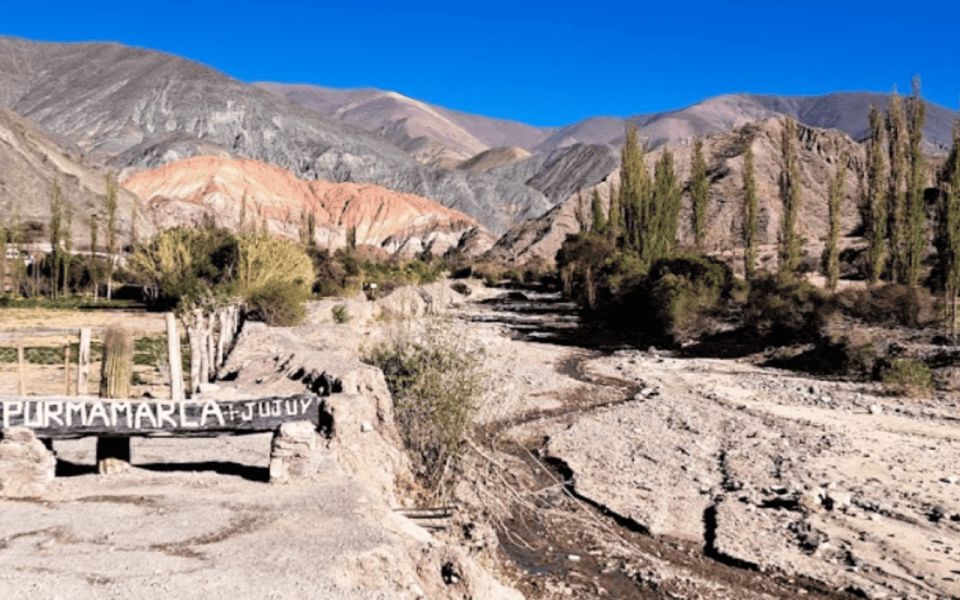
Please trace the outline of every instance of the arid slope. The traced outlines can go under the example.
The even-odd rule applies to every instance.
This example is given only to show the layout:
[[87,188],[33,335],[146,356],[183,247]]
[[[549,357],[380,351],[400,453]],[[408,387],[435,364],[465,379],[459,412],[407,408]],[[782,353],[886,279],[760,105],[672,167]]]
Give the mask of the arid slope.
[[347,230],[356,228],[357,243],[382,247],[389,251],[413,254],[427,247],[438,254],[459,243],[463,236],[478,226],[472,218],[422,197],[396,192],[374,185],[350,183],[334,183],[320,180],[306,181],[281,168],[250,159],[214,157],[196,157],[173,162],[158,168],[137,173],[124,182],[124,186],[144,200],[158,227],[164,228],[188,224],[198,224],[211,217],[216,224],[235,230],[261,228],[291,238],[299,238],[309,215],[313,215],[316,227],[315,239],[321,246],[336,248],[346,244]]

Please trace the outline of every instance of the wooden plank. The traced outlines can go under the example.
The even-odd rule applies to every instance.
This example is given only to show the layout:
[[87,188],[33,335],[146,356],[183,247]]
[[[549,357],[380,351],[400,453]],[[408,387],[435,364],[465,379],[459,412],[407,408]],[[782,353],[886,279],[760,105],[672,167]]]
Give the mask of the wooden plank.
[[71,387],[71,372],[70,349],[70,345],[66,344],[64,347],[64,373],[65,395],[69,396]]
[[78,352],[78,367],[76,393],[78,396],[88,394],[87,390],[90,370],[90,352],[92,333],[90,328],[82,328],[80,331],[80,338]]
[[167,313],[165,317],[166,321],[167,344],[168,348],[168,360],[170,383],[170,400],[181,401],[185,399],[182,365],[181,346],[181,340],[177,326],[175,317],[173,313]]
[[34,430],[38,438],[71,439],[87,436],[146,436],[161,435],[199,437],[214,435],[251,433],[276,430],[284,422],[301,421],[320,422],[319,397],[310,393],[287,397],[272,397],[248,400],[202,400],[181,402],[148,400],[115,400],[67,396],[30,398],[16,397],[0,397],[0,423],[3,429],[15,426],[23,426]]
[[24,396],[26,395],[25,371],[25,365],[24,348],[22,344],[18,344],[17,349],[18,373],[18,391],[19,395]]

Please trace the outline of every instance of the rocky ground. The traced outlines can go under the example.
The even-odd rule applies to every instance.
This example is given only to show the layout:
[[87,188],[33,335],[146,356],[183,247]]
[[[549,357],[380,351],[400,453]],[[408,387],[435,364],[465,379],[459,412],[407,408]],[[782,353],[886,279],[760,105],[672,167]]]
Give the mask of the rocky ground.
[[515,527],[539,530],[519,541],[501,534],[502,547],[519,567],[521,590],[543,597],[792,597],[796,596],[953,597],[960,595],[960,408],[956,396],[941,394],[925,399],[888,396],[878,385],[819,380],[789,372],[755,366],[748,361],[679,358],[655,351],[594,352],[582,348],[560,312],[531,310],[545,299],[503,303],[467,314],[469,334],[485,340],[488,363],[504,386],[497,387],[498,438],[504,461],[519,458],[511,467],[550,472],[567,485],[561,494],[542,476],[536,516],[519,516]]
[[[954,395],[900,399],[871,384],[821,380],[734,360],[681,358],[659,351],[604,347],[603,340],[581,337],[572,308],[552,296],[473,287],[468,298],[444,284],[403,289],[375,303],[360,298],[315,303],[305,325],[287,330],[248,325],[213,394],[224,398],[336,388],[324,406],[332,420],[321,475],[311,482],[279,486],[266,483],[269,436],[202,440],[137,440],[133,470],[110,478],[93,475],[93,440],[57,443],[60,476],[50,494],[37,501],[0,501],[0,588],[6,597],[137,597],[496,598],[568,598],[781,598],[806,597],[935,598],[960,596],[960,405]],[[392,418],[393,405],[379,371],[358,362],[363,349],[393,335],[414,335],[426,321],[436,321],[485,359],[490,389],[480,406],[458,485],[441,511],[414,493]],[[336,324],[333,307],[343,304],[351,319]]]

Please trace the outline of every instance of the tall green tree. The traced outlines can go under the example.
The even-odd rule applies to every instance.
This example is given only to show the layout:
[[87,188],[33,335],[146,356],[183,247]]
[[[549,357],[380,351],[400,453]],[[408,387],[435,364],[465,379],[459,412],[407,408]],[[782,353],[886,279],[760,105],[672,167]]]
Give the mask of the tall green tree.
[[607,219],[598,189],[596,186],[593,190],[591,206],[592,222],[591,231],[598,234],[604,233],[607,227]]
[[139,233],[137,227],[137,213],[136,206],[132,204],[131,208],[130,219],[130,227],[129,246],[131,250],[139,244]]
[[894,90],[889,103],[886,116],[889,172],[887,191],[890,259],[894,277],[899,282],[907,282],[906,223],[906,190],[909,137],[906,117],[901,97]]
[[909,146],[906,209],[906,229],[905,242],[906,246],[905,283],[915,287],[920,279],[924,259],[927,251],[926,222],[927,218],[924,197],[926,174],[926,168],[921,146],[925,121],[925,103],[921,95],[920,78],[915,76],[912,83],[912,93],[907,105]]
[[824,271],[827,279],[827,285],[830,290],[835,290],[838,284],[840,267],[839,254],[840,218],[843,195],[843,188],[845,180],[848,156],[844,154],[841,158],[835,175],[830,184],[828,201],[829,223],[829,229],[823,256]]
[[682,193],[680,183],[676,175],[673,156],[670,151],[664,150],[656,164],[652,192],[647,213],[647,220],[643,225],[641,260],[648,266],[658,259],[671,255],[676,244]]
[[744,247],[744,269],[746,281],[751,281],[754,277],[756,266],[756,236],[758,224],[758,206],[755,177],[752,144],[748,142],[744,155],[743,178],[743,192],[744,196],[743,211],[743,223],[742,232]]
[[19,297],[26,278],[26,267],[24,257],[24,234],[19,200],[17,201],[14,208],[14,221],[10,236],[16,255],[13,266],[11,287],[14,297]]
[[5,294],[7,286],[8,264],[7,256],[8,252],[9,236],[9,232],[6,226],[6,222],[0,219],[0,296]]
[[885,161],[884,123],[880,112],[875,106],[871,106],[868,117],[870,136],[867,145],[865,203],[869,212],[867,237],[868,277],[871,284],[877,283],[883,274],[887,259],[886,241],[888,228],[887,205],[888,184]]
[[795,142],[797,131],[795,121],[789,118],[784,121],[781,139],[781,149],[782,169],[779,184],[780,194],[783,210],[779,240],[779,258],[778,271],[781,279],[790,279],[798,273],[801,254],[802,241],[797,231],[801,200]]
[[945,304],[948,310],[948,323],[952,336],[957,337],[957,306],[960,293],[960,121],[954,124],[953,137],[953,147],[940,178],[940,223],[937,246],[939,267],[944,281]]
[[99,260],[97,255],[98,247],[99,228],[97,216],[93,215],[89,220],[90,236],[90,265],[89,270],[95,301],[99,300],[100,269]]
[[622,232],[622,214],[619,191],[611,181],[608,185],[609,201],[609,205],[607,221],[607,231],[608,237],[616,246]]
[[709,197],[709,191],[710,183],[708,178],[707,167],[703,152],[703,144],[701,139],[697,138],[694,142],[693,149],[693,159],[691,183],[690,184],[692,209],[692,226],[696,248],[700,251],[704,250]]
[[62,272],[62,293],[64,297],[70,295],[70,269],[72,260],[73,242],[72,228],[73,226],[73,207],[68,203],[65,205],[63,235],[62,233],[63,251],[61,262]]
[[58,183],[54,182],[51,186],[50,195],[50,206],[49,239],[51,247],[50,260],[50,271],[49,292],[51,297],[56,297],[59,289],[59,275],[63,257],[61,245],[63,234],[63,216],[64,204],[62,191]]
[[626,249],[639,251],[643,237],[643,225],[649,221],[650,201],[650,178],[645,162],[645,154],[643,146],[639,143],[637,129],[634,125],[630,125],[627,129],[621,160],[621,174],[620,203],[623,216],[624,239],[623,244]]
[[112,300],[112,292],[113,276],[116,262],[117,246],[117,224],[118,194],[117,183],[115,175],[111,173],[107,175],[106,182],[107,239],[106,251],[107,253],[107,271],[106,275],[107,293],[107,300]]

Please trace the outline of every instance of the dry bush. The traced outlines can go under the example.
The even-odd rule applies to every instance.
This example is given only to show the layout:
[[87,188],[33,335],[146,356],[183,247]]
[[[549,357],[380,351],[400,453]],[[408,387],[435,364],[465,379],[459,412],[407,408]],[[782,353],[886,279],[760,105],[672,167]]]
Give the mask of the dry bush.
[[249,318],[260,320],[271,326],[287,327],[299,324],[303,321],[306,315],[305,303],[308,299],[309,293],[307,289],[298,284],[290,282],[282,282],[262,287],[249,294],[247,298],[247,309]]
[[418,476],[429,488],[440,489],[451,467],[459,460],[465,439],[484,389],[487,378],[484,372],[482,353],[466,347],[461,337],[441,325],[432,324],[420,335],[403,333],[365,353],[364,360],[382,370],[394,400],[396,424],[411,455]]
[[924,289],[898,284],[889,284],[872,288],[840,291],[835,297],[838,306],[843,313],[851,318],[868,324],[916,328],[925,326],[936,320],[935,302],[931,295]]

